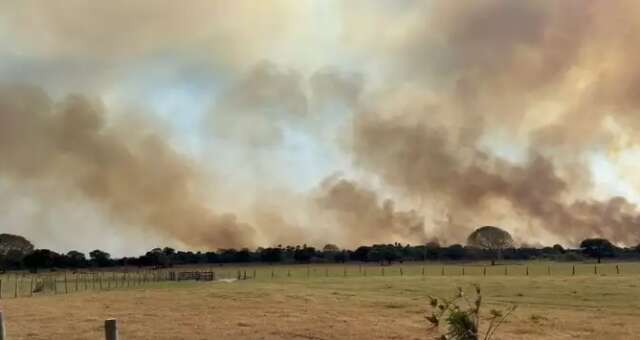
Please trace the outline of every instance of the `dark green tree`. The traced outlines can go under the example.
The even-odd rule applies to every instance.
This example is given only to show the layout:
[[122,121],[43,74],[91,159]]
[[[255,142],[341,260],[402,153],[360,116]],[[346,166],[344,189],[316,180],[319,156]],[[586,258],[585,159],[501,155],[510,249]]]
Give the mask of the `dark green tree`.
[[491,265],[495,265],[495,260],[501,258],[502,252],[505,249],[513,247],[513,240],[510,234],[506,231],[500,228],[492,226],[484,226],[477,229],[468,236],[467,243],[469,246],[488,250],[492,255]]
[[585,255],[587,256],[596,258],[598,263],[601,263],[601,259],[605,257],[615,257],[616,248],[609,240],[602,238],[593,238],[591,239],[586,239],[581,242],[580,247]]

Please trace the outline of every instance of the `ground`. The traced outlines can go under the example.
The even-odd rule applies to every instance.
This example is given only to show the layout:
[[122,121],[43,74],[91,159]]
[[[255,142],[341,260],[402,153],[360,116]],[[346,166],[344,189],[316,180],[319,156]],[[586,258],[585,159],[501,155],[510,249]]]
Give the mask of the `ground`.
[[[498,332],[497,339],[640,339],[640,275],[541,275],[511,275],[469,275],[463,276],[415,275],[419,267],[405,268],[402,276],[390,274],[400,269],[386,267],[385,276],[371,274],[381,268],[370,267],[366,278],[361,268],[349,267],[347,275],[332,266],[329,277],[324,277],[322,267],[309,269],[310,278],[306,278],[306,269],[295,266],[290,278],[286,267],[279,267],[274,279],[270,278],[270,269],[261,268],[263,278],[226,282],[151,283],[144,286],[100,291],[83,291],[67,294],[35,296],[30,298],[6,298],[0,301],[5,317],[8,339],[103,339],[103,320],[112,317],[118,319],[121,339],[424,339],[433,338],[435,332],[429,329],[424,317],[429,308],[428,295],[451,296],[457,287],[464,287],[471,293],[471,284],[479,284],[483,292],[484,310],[514,304],[518,306],[513,316]],[[467,271],[479,273],[478,267]]]

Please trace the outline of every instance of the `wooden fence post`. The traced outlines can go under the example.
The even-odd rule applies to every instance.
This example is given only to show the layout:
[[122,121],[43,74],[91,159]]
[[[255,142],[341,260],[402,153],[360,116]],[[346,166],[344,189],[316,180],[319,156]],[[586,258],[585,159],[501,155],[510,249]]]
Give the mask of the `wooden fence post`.
[[402,278],[403,274],[403,269],[404,268],[400,267],[400,275]]
[[325,268],[325,276],[328,277],[329,275],[328,276],[329,273],[328,268],[329,267]]
[[526,268],[526,276],[529,276],[529,269],[527,265]]
[[442,266],[441,271],[441,276],[445,276],[445,268],[446,267]]
[[594,265],[594,275],[597,275],[598,273],[597,269],[597,265]]
[[346,277],[347,275],[347,271],[345,266],[343,269],[343,276]]
[[486,267],[483,267],[483,276],[486,276]]
[[551,270],[550,265],[548,265],[547,270],[548,277],[549,276],[551,276]]
[[384,266],[383,268],[382,266],[381,270],[382,276],[385,276]]
[[65,294],[68,294],[68,282],[67,273],[65,270],[64,279],[64,284],[65,290]]
[[106,320],[105,321],[105,339],[108,340],[118,340],[117,320],[115,319],[108,319]]
[[575,265],[573,265],[572,268],[572,276],[574,276],[576,272],[575,269]]
[[0,340],[6,340],[6,332],[4,322],[3,313],[4,312],[0,311]]
[[19,295],[19,278],[16,274],[15,281],[15,287],[14,296],[16,299]]
[[425,268],[423,265],[421,274],[424,278],[425,274]]
[[504,272],[505,276],[508,276],[508,266],[505,265],[505,269]]
[[462,270],[462,276],[465,276],[465,268],[463,265]]
[[31,276],[30,285],[30,289],[29,296],[31,297],[33,295],[34,283],[34,278],[35,277]]
[[2,299],[2,285],[3,287],[2,283],[2,279],[0,279],[0,299]]
[[617,275],[620,275],[620,270],[619,265],[616,265],[616,271]]

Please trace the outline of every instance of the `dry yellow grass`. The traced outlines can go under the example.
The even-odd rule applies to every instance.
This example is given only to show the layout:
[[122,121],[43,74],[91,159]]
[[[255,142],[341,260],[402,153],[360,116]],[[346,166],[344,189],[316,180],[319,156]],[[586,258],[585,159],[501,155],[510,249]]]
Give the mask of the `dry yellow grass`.
[[258,280],[250,280],[231,283],[161,283],[141,288],[1,300],[9,339],[99,339],[103,337],[103,319],[117,317],[122,339],[268,339],[425,339],[431,335],[424,320],[428,295],[449,296],[456,286],[468,287],[473,283],[481,284],[486,302],[485,311],[492,307],[513,303],[519,306],[514,316],[499,332],[499,339],[640,339],[640,276],[615,277],[425,277],[365,277]]

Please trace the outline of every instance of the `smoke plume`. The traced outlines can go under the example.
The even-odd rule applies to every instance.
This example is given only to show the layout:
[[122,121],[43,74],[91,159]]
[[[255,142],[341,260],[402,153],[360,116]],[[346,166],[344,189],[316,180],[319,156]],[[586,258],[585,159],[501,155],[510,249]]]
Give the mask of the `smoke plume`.
[[[558,2],[519,2],[490,0],[468,3],[439,2],[431,9],[433,21],[420,21],[407,33],[398,50],[387,49],[387,53],[396,54],[395,70],[406,79],[411,76],[409,90],[400,88],[382,92],[381,96],[391,99],[378,99],[363,109],[354,121],[352,150],[355,164],[379,175],[387,183],[424,202],[428,201],[441,208],[452,223],[442,223],[443,233],[454,233],[460,225],[473,226],[489,220],[496,221],[509,210],[513,216],[510,220],[522,226],[531,225],[573,245],[583,237],[596,236],[608,237],[618,242],[631,244],[640,240],[640,215],[635,204],[620,196],[602,200],[581,196],[592,182],[585,158],[591,152],[615,149],[628,134],[626,143],[636,144],[632,132],[639,122],[637,95],[639,70],[630,63],[631,51],[624,51],[621,46],[637,46],[640,27],[629,13],[637,13],[640,7],[630,2],[607,3],[574,1]],[[513,143],[526,150],[524,159],[518,161],[498,156],[483,143],[493,134],[504,134]],[[612,27],[620,28],[626,34],[619,34]]]
[[82,96],[70,96],[58,103],[54,102],[40,89],[23,86],[1,86],[0,94],[0,175],[26,182],[54,181],[58,186],[57,196],[63,197],[76,190],[97,202],[115,217],[136,225],[153,228],[157,231],[168,234],[185,243],[197,246],[243,246],[252,243],[252,227],[237,221],[233,214],[216,214],[205,204],[206,200],[198,195],[199,175],[190,162],[179,155],[164,142],[165,137],[152,132],[110,125],[104,118],[104,113],[99,105]]
[[[470,2],[436,1],[331,1],[317,2],[267,1],[259,3],[196,0],[188,5],[139,1],[41,3],[28,0],[0,3],[0,76],[7,83],[0,88],[0,187],[33,186],[36,198],[47,200],[79,194],[102,209],[121,228],[127,225],[165,234],[187,245],[207,248],[270,245],[277,243],[334,243],[346,246],[372,242],[423,242],[434,237],[447,242],[461,242],[478,225],[500,225],[514,234],[514,239],[531,244],[556,242],[575,246],[582,238],[600,236],[628,246],[640,242],[640,188],[634,168],[640,160],[640,68],[635,59],[640,53],[640,7],[636,1],[533,1],[481,0]],[[151,113],[143,119],[114,113],[115,109],[135,107],[140,100]],[[167,131],[155,128],[154,113],[173,126]],[[10,197],[2,197],[0,205],[15,204]],[[104,98],[105,105],[89,96]]]

